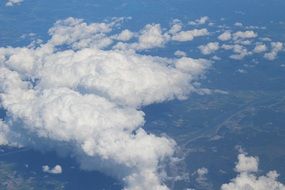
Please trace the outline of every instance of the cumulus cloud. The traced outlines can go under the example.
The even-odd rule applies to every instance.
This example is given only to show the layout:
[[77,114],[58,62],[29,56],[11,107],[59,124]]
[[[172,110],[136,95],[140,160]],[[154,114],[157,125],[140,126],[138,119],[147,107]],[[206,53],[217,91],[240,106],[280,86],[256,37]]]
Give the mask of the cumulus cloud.
[[204,16],[200,17],[201,18],[194,20],[196,21],[190,21],[189,24],[192,25],[201,25],[206,23],[209,19],[209,17],[205,16]]
[[123,30],[121,33],[116,36],[116,39],[120,41],[128,41],[133,38],[134,34],[134,33],[129,30],[125,29],[127,30]]
[[246,39],[255,38],[259,35],[257,33],[251,30],[249,31],[239,31],[234,33],[233,35],[233,39],[235,40],[242,39]]
[[164,46],[169,40],[169,36],[167,33],[163,33],[160,24],[148,24],[139,32],[138,37],[138,41],[130,44],[126,43],[119,43],[114,46],[114,49],[122,49],[126,50],[126,49],[138,51],[136,50],[146,50],[154,48],[160,48]]
[[238,174],[236,178],[232,179],[230,183],[224,184],[221,187],[222,190],[269,190],[267,189],[276,190],[284,190],[285,188],[284,184],[280,183],[277,178],[278,178],[278,174],[276,171],[272,171],[268,172],[265,176],[259,176],[257,175],[258,169],[258,162],[259,162],[257,157],[248,156],[244,153],[240,153],[238,157],[238,162],[235,169]]
[[234,54],[233,53],[230,57],[231,59],[240,60],[247,56],[252,54],[252,52],[248,51],[245,47],[239,44],[227,45],[223,44],[225,45],[223,45],[220,47],[226,50],[232,50]]
[[52,168],[51,169],[48,165],[44,165],[43,167],[42,165],[42,171],[46,173],[55,174],[61,174],[63,171],[61,166],[59,165],[57,165]]
[[208,44],[199,46],[199,48],[202,54],[207,55],[214,53],[215,51],[219,50],[220,47],[218,42],[209,42]]
[[235,170],[240,173],[243,172],[257,172],[258,170],[258,163],[259,161],[257,157],[247,156],[244,154],[239,154],[238,157],[238,163],[236,165]]
[[195,180],[197,180],[195,181],[199,184],[206,184],[207,179],[206,175],[208,174],[208,169],[204,167],[197,169],[196,173],[195,174],[197,175]]
[[186,57],[187,56],[186,52],[178,50],[176,51],[175,51],[174,55],[178,57]]
[[21,4],[23,1],[24,0],[7,0],[5,5],[8,6],[12,6]]
[[229,31],[225,31],[225,32],[218,36],[218,39],[222,41],[226,41],[231,40],[232,36],[231,32]]
[[276,59],[278,55],[278,53],[284,49],[284,46],[282,42],[271,42],[271,51],[267,53],[265,53],[264,58],[265,58],[269,60],[271,60],[271,61]]
[[267,51],[267,46],[264,44],[257,44],[254,49],[253,52],[257,53],[261,53]]
[[161,47],[165,44],[167,36],[162,34],[162,30],[160,25],[158,24],[149,24],[145,26],[145,28],[141,31],[141,35],[139,37],[139,41],[136,48],[139,49],[149,49],[155,47]]
[[183,42],[186,41],[191,41],[196,37],[206,36],[210,34],[209,33],[208,30],[204,28],[205,29],[195,29],[186,31],[182,31],[177,33],[174,35],[173,34],[172,40],[177,41]]
[[181,22],[179,21],[181,20],[175,20],[169,31],[170,34],[174,34],[182,30],[183,26]]
[[82,19],[76,19],[71,17],[64,20],[58,20],[50,30],[49,28],[49,34],[52,35],[48,45],[54,46],[58,46],[63,44],[71,46],[74,49],[80,49],[88,47],[96,48],[100,48],[100,49],[108,47],[113,43],[112,38],[108,36],[108,33],[111,32],[113,27],[124,20],[122,18],[118,18],[109,23],[95,23],[89,24],[85,23]]
[[[199,29],[186,30],[182,30],[183,26],[180,20],[175,20],[169,29],[162,29],[161,25],[159,24],[148,24],[141,30],[137,33],[123,32],[127,34],[123,34],[125,35],[138,38],[131,43],[120,42],[116,44],[111,48],[119,50],[125,50],[142,51],[151,49],[156,48],[161,48],[165,46],[168,42],[175,41],[182,42],[191,41],[195,38],[209,35],[209,31],[205,28]],[[118,36],[114,38],[118,40]],[[128,39],[124,41],[128,41],[130,39],[126,38]],[[108,44],[107,45],[111,45],[111,42]],[[120,37],[122,34],[121,32]]]
[[[125,184],[125,189],[135,190],[152,189],[168,189],[161,174],[163,168],[161,164],[174,155],[176,143],[172,139],[166,136],[158,136],[148,133],[142,128],[145,121],[141,108],[148,105],[174,99],[185,99],[192,92],[197,91],[195,83],[210,65],[209,61],[202,59],[194,59],[187,57],[175,59],[144,55],[139,53],[142,48],[159,47],[163,46],[165,37],[159,24],[148,24],[140,33],[138,48],[133,51],[113,49],[111,41],[114,37],[123,33],[109,34],[122,20],[117,18],[108,23],[95,23],[87,24],[83,20],[72,18],[64,20],[57,21],[49,31],[50,39],[46,42],[36,46],[0,48],[0,92],[1,106],[6,110],[7,115],[0,125],[1,134],[0,139],[2,144],[34,147],[40,149],[51,149],[62,152],[62,150],[77,159],[82,169],[91,170],[98,170],[118,178]],[[46,171],[54,171],[52,169],[45,167]]]
[[209,172],[207,168],[205,167],[200,167],[202,168],[198,168],[193,174],[192,172],[192,177],[194,178],[195,182],[195,189],[198,188],[196,189],[211,190],[213,189],[213,186],[209,181],[207,177],[207,176]]

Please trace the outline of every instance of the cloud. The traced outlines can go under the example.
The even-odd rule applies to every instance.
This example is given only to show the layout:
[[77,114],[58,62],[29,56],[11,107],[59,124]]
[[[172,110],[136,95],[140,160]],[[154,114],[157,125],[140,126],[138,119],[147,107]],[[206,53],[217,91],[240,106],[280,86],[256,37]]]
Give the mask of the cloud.
[[196,21],[190,21],[189,24],[192,25],[201,25],[206,23],[209,19],[209,17],[205,16],[201,17],[200,18],[195,20]]
[[167,33],[163,33],[161,28],[160,24],[148,24],[139,32],[138,37],[138,41],[130,44],[124,43],[120,43],[116,44],[113,48],[115,49],[128,50],[126,49],[138,51],[146,50],[155,48],[159,48],[164,47],[164,46],[169,40],[169,36]]
[[244,154],[239,154],[238,157],[238,162],[235,168],[237,172],[241,173],[242,172],[257,172],[258,170],[258,159],[257,157],[247,156]]
[[123,30],[121,33],[116,36],[116,40],[123,41],[129,41],[132,37],[133,39],[134,33],[129,30],[125,29],[127,30]]
[[207,176],[209,172],[207,168],[203,167],[200,168],[198,168],[193,174],[192,172],[192,176],[193,176],[196,183],[195,182],[195,187],[198,189],[202,189],[209,190],[213,189],[213,186],[209,181],[207,177]]
[[253,52],[257,53],[261,53],[267,51],[267,46],[264,44],[257,44],[254,49]]
[[199,46],[198,48],[199,48],[202,54],[207,55],[211,54],[218,50],[219,50],[220,46],[219,48],[219,43],[217,42],[209,42],[208,44]]
[[174,55],[178,57],[186,57],[187,56],[186,52],[178,50],[176,51],[175,51]]
[[242,23],[238,22],[237,21],[234,25],[238,27],[242,27],[244,25]]
[[284,190],[285,188],[284,184],[281,183],[277,181],[278,175],[276,171],[272,171],[268,172],[265,176],[257,176],[258,168],[258,158],[256,157],[247,156],[245,153],[241,153],[238,157],[238,162],[235,169],[238,173],[237,177],[233,179],[232,179],[230,183],[224,184],[221,186],[221,190],[269,190],[267,189],[276,190]]
[[[175,41],[182,42],[191,41],[195,38],[209,35],[209,31],[205,28],[201,29],[186,30],[182,30],[183,26],[181,22],[178,20],[174,20],[170,28],[171,29],[162,29],[160,25],[161,24],[148,24],[141,30],[137,33],[132,33],[132,37],[138,38],[131,43],[120,42],[114,45],[112,48],[118,50],[141,51],[143,51],[155,48],[161,48],[165,46],[168,42]],[[111,42],[108,44],[107,45],[111,45]],[[120,40],[123,41],[125,40]]]
[[208,174],[208,169],[204,167],[197,169],[196,174],[197,175],[196,179],[195,179],[198,184],[202,185],[207,184],[207,179],[206,175]]
[[179,32],[174,35],[173,34],[172,40],[181,42],[190,41],[191,41],[196,37],[206,36],[210,34],[209,33],[207,29],[192,29],[194,30],[183,31]]
[[0,145],[8,145],[9,143],[7,137],[7,133],[9,132],[9,128],[8,127],[3,121],[4,120],[0,120]]
[[24,0],[7,0],[5,6],[13,6],[21,4],[23,1]]
[[284,49],[284,46],[282,42],[271,42],[271,51],[267,53],[265,53],[264,58],[265,58],[269,60],[271,60],[271,61],[276,59],[278,55],[278,53]]
[[63,171],[61,166],[59,165],[57,165],[52,168],[51,168],[47,165],[46,165],[42,166],[42,168],[43,172],[53,174],[61,174]]
[[226,41],[231,40],[232,36],[231,32],[229,31],[225,31],[225,32],[218,36],[218,39],[222,41]]
[[252,55],[252,52],[248,51],[245,47],[239,44],[229,45],[228,45],[225,44],[220,47],[226,50],[232,50],[234,54],[230,56],[231,59],[240,60],[249,55]]
[[174,20],[174,22],[170,29],[169,28],[169,33],[172,34],[174,34],[182,30],[183,26],[181,22],[179,21],[181,20]]
[[[53,150],[70,155],[78,161],[82,169],[89,170],[98,170],[121,180],[125,185],[125,189],[135,190],[146,189],[168,189],[164,183],[165,175],[161,175],[166,161],[174,155],[176,142],[163,134],[159,136],[146,132],[143,128],[145,121],[141,108],[148,105],[176,99],[186,99],[190,93],[198,90],[195,84],[204,73],[210,65],[209,61],[202,59],[194,59],[187,57],[177,58],[166,58],[155,56],[150,56],[139,53],[142,48],[163,47],[165,35],[158,24],[147,25],[140,32],[138,48],[133,51],[126,49],[114,49],[112,41],[115,36],[123,33],[109,34],[120,24],[122,19],[114,19],[107,23],[95,23],[87,24],[83,20],[73,18],[57,21],[53,27],[49,30],[50,38],[47,42],[34,46],[0,48],[0,92],[1,106],[8,112],[0,127],[1,132],[0,143],[18,146],[27,146],[42,150]],[[54,169],[46,168],[48,172]]]
[[124,20],[121,18],[115,19],[109,23],[93,23],[88,25],[87,23],[83,22],[83,20],[71,17],[64,20],[58,20],[50,30],[49,28],[49,34],[52,35],[48,45],[54,46],[58,46],[63,44],[71,46],[74,49],[80,49],[88,47],[97,48],[105,48],[111,45],[113,41],[108,35],[109,32],[111,32],[113,27]]
[[255,38],[259,35],[255,32],[250,30],[251,31],[239,31],[234,33],[233,35],[233,39],[235,40],[242,39],[246,39]]
[[162,34],[161,26],[158,24],[149,24],[145,26],[145,28],[141,31],[141,35],[139,37],[139,41],[137,45],[136,49],[148,49],[156,47],[163,47],[164,43],[165,44],[167,36]]

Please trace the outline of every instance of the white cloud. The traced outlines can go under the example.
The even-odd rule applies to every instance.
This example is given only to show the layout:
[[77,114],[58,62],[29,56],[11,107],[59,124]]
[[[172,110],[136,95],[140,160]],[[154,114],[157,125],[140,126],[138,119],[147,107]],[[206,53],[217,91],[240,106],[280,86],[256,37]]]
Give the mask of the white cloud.
[[[7,48],[0,48],[0,93],[1,105],[7,112],[7,117],[0,128],[4,133],[0,138],[2,144],[13,144],[41,149],[53,149],[70,153],[77,159],[83,169],[90,170],[98,170],[118,178],[125,184],[125,189],[134,190],[153,189],[157,190],[168,189],[164,183],[164,177],[160,172],[164,168],[160,165],[168,158],[173,156],[176,144],[173,140],[165,136],[158,136],[148,133],[142,128],[145,121],[141,107],[174,99],[185,99],[191,92],[196,91],[195,83],[210,65],[209,61],[202,59],[193,59],[186,57],[174,59],[139,54],[135,51],[105,49],[109,43],[104,43],[106,39],[113,38],[107,34],[121,21],[114,20],[109,23],[96,23],[88,24],[79,19],[70,18],[57,22],[49,31],[51,39],[37,47]],[[162,47],[165,40],[159,25],[152,24],[147,26],[141,31],[138,48]],[[49,171],[53,170],[45,167]]]
[[[119,42],[112,47],[114,49],[118,50],[141,51],[147,50],[155,48],[161,48],[165,46],[168,42],[175,41],[182,42],[191,41],[195,38],[209,35],[209,31],[205,28],[201,29],[186,30],[184,31],[182,30],[183,26],[182,24],[179,20],[175,20],[173,24],[171,25],[170,29],[162,29],[160,25],[161,24],[147,24],[141,31],[137,33],[133,33],[132,37],[136,37],[137,41],[130,43]],[[110,45],[111,41],[109,44],[106,45]]]
[[186,57],[187,56],[186,52],[178,50],[176,51],[175,51],[174,55],[178,57]]
[[258,166],[258,158],[256,157],[251,157],[244,154],[240,154],[238,157],[238,162],[236,166],[236,170],[238,174],[236,178],[232,179],[230,183],[224,184],[221,186],[221,190],[275,190],[284,190],[285,188],[284,184],[281,183],[277,181],[278,175],[276,171],[272,171],[268,172],[265,176],[257,176]]
[[192,25],[201,25],[206,23],[209,19],[209,17],[205,16],[201,17],[200,18],[195,20],[196,21],[190,21],[189,24]]
[[271,60],[271,61],[276,59],[278,55],[278,53],[284,49],[284,46],[282,42],[271,42],[271,51],[267,53],[265,53],[264,58],[265,58],[269,60]]
[[201,177],[206,176],[204,175],[208,174],[208,169],[204,167],[200,168],[197,170],[197,172],[198,176]]
[[127,30],[123,30],[121,33],[116,36],[116,40],[123,41],[128,41],[133,38],[134,34],[134,33],[126,29]]
[[171,27],[169,31],[170,34],[174,34],[182,30],[183,27],[181,22],[180,21],[176,21]]
[[209,33],[207,29],[192,29],[194,30],[183,31],[179,32],[174,35],[173,34],[172,40],[177,41],[183,42],[186,41],[191,41],[196,37],[206,36],[210,34]]
[[141,31],[141,35],[139,36],[138,49],[149,49],[155,47],[163,47],[163,46],[165,43],[167,36],[163,35],[162,33],[161,26],[158,24],[148,24],[150,25],[146,25],[144,29]]
[[267,42],[273,41],[270,39],[272,38],[267,37],[263,37],[259,39],[262,41]]
[[12,6],[21,4],[23,1],[24,0],[7,0],[5,5],[8,6]]
[[259,161],[257,157],[247,156],[244,154],[239,154],[238,157],[238,163],[237,163],[235,168],[237,172],[241,173],[242,172],[257,172],[258,170],[258,161]]
[[233,35],[233,38],[234,40],[243,39],[255,38],[259,35],[255,32],[253,31],[237,31],[239,32],[235,32]]
[[191,175],[195,177],[196,186],[200,188],[198,189],[202,189],[209,190],[213,189],[213,188],[212,184],[208,181],[207,175],[209,172],[207,168],[203,167],[198,169]]
[[0,118],[0,145],[8,145],[9,143],[7,137],[7,135],[9,132],[8,124],[7,126]]
[[242,27],[244,25],[242,23],[238,22],[237,21],[234,25],[238,27]]
[[267,51],[267,46],[264,44],[257,44],[254,49],[253,52],[257,53],[261,53]]
[[47,165],[46,165],[42,166],[42,168],[43,172],[53,174],[61,174],[63,171],[61,166],[59,165],[57,165],[52,168],[51,168]]
[[163,33],[161,28],[160,24],[147,24],[140,32],[138,36],[138,42],[130,43],[132,44],[123,43],[119,43],[113,47],[115,48],[113,49],[122,49],[127,50],[125,49],[134,50],[145,50],[155,48],[160,48],[164,46],[168,41],[169,39],[169,35],[165,33]]
[[225,31],[225,32],[218,36],[218,39],[222,41],[227,41],[231,39],[232,37],[232,35],[230,31]]
[[234,54],[230,56],[231,59],[240,60],[247,56],[252,55],[252,52],[248,51],[245,47],[239,44],[229,45],[228,45],[225,44],[220,47],[226,50],[232,50]]
[[217,49],[218,51],[220,47],[218,42],[209,42],[208,44],[199,46],[199,48],[202,54],[207,55],[211,54],[217,51]]
[[58,20],[50,30],[49,28],[49,33],[52,37],[49,43],[50,45],[57,46],[63,44],[72,46],[72,48],[77,49],[81,49],[86,47],[103,48],[110,46],[112,43],[112,38],[106,35],[112,31],[112,27],[113,27],[120,22],[124,21],[122,18],[116,19],[109,23],[93,23],[88,25],[87,23],[83,22],[83,20],[70,17],[70,18],[63,20]]

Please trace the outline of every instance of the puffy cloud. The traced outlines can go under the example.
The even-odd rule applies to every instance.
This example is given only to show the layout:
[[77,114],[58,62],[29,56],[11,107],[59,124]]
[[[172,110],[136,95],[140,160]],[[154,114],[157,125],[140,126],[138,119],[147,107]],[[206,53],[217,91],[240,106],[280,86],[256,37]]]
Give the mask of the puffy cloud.
[[238,158],[238,162],[236,166],[236,171],[239,173],[237,177],[231,180],[231,182],[227,184],[223,184],[221,187],[222,190],[269,190],[267,189],[276,190],[284,190],[285,188],[284,184],[281,183],[277,181],[278,175],[276,171],[272,171],[268,172],[265,176],[257,176],[256,172],[258,171],[258,159],[257,157],[253,157],[247,156],[248,155],[241,153],[243,154],[239,154]]
[[264,44],[257,44],[254,49],[253,52],[257,53],[261,53],[267,51],[267,46]]
[[202,54],[207,55],[214,53],[215,51],[219,50],[220,46],[219,48],[219,43],[217,42],[209,42],[208,44],[199,46],[199,48]]
[[213,188],[212,184],[208,181],[207,175],[209,172],[207,168],[203,167],[198,169],[191,175],[193,176],[196,183],[195,185],[197,187],[195,188],[208,190],[214,189]]
[[[49,30],[50,40],[35,47],[31,46],[19,48],[0,48],[0,92],[1,106],[7,111],[7,116],[0,124],[1,138],[1,144],[6,144],[22,146],[29,146],[39,149],[53,149],[66,152],[76,158],[83,169],[90,170],[98,170],[118,178],[125,184],[125,189],[135,190],[146,189],[168,189],[164,183],[164,177],[160,172],[164,168],[160,165],[174,154],[176,143],[171,138],[148,133],[142,128],[144,124],[144,113],[140,110],[144,106],[174,99],[185,99],[192,92],[197,90],[194,84],[207,69],[211,63],[207,60],[184,57],[177,59],[173,59],[140,54],[135,51],[109,49],[105,50],[109,43],[104,43],[106,39],[110,39],[119,34],[108,35],[120,21],[114,20],[109,23],[96,23],[88,24],[79,19],[70,18],[59,21]],[[163,47],[164,37],[159,25],[152,24],[146,26],[140,33],[138,49],[156,46]],[[46,171],[54,171],[52,169],[45,167]]]
[[201,25],[206,23],[209,19],[209,17],[205,16],[201,17],[200,18],[195,20],[196,21],[190,21],[189,24],[192,25]]
[[124,30],[119,34],[116,36],[116,39],[120,41],[129,41],[134,35],[134,33],[126,29],[127,30]]
[[181,23],[179,22],[175,22],[177,23],[174,23],[171,27],[169,31],[170,34],[174,34],[182,30],[182,26],[183,27]]
[[196,173],[197,175],[196,179],[195,179],[198,184],[205,184],[207,180],[206,174],[207,176],[208,172],[208,169],[204,167],[197,169]]
[[24,1],[22,0],[7,0],[6,4],[4,5],[9,6],[11,6],[18,5]]
[[161,26],[158,24],[149,24],[145,26],[145,28],[141,31],[141,35],[139,37],[139,41],[137,45],[137,49],[149,49],[155,47],[161,47],[165,44],[167,36],[163,35],[162,33]]
[[183,31],[179,32],[174,35],[173,34],[172,40],[177,41],[183,42],[186,41],[191,41],[196,37],[206,36],[210,34],[209,33],[207,29],[192,29],[194,30]]
[[160,24],[147,24],[140,32],[138,36],[138,42],[133,43],[129,44],[123,43],[118,43],[115,47],[114,45],[114,49],[122,49],[145,50],[155,48],[160,48],[164,46],[167,41],[168,43],[169,37],[169,35],[165,33],[163,33],[161,28]]
[[186,52],[178,50],[176,51],[175,51],[174,55],[178,57],[186,57],[187,56]]
[[240,31],[236,32],[233,34],[233,38],[234,40],[243,39],[255,38],[259,35],[255,32],[250,30],[251,31]]
[[258,158],[250,156],[246,156],[245,154],[239,154],[238,157],[238,162],[235,168],[237,172],[241,173],[242,172],[257,172],[258,170]]
[[271,42],[271,51],[267,53],[265,53],[264,58],[265,58],[269,60],[271,60],[271,61],[276,59],[278,55],[278,53],[284,49],[284,46],[282,42]]
[[52,168],[51,168],[47,165],[46,165],[42,166],[42,168],[43,172],[53,174],[61,174],[63,171],[61,166],[59,165],[57,165]]
[[[119,42],[112,47],[114,49],[121,50],[138,51],[142,51],[151,49],[156,48],[160,48],[164,47],[166,43],[173,41],[183,42],[190,41],[197,37],[200,37],[209,35],[209,31],[205,28],[201,29],[186,30],[184,31],[182,30],[183,26],[182,24],[179,20],[175,20],[171,26],[170,29],[162,29],[160,25],[161,24],[147,24],[140,32],[136,33],[132,33],[132,37],[136,37],[137,41],[130,43]],[[116,39],[119,38],[115,36],[115,40]],[[111,41],[109,44],[106,45],[110,45]],[[125,40],[120,40],[123,41]]]
[[225,32],[218,36],[218,39],[222,41],[227,41],[231,39],[232,37],[232,35],[230,31],[225,31]]
[[248,51],[245,47],[239,44],[229,45],[225,45],[225,44],[220,47],[226,50],[232,50],[234,54],[230,56],[231,59],[240,60],[247,56],[252,54],[252,52]]
[[81,49],[87,47],[105,48],[112,44],[112,40],[107,34],[112,31],[112,27],[117,24],[123,20],[122,18],[116,19],[109,23],[93,23],[88,25],[87,23],[83,22],[83,20],[71,17],[64,20],[60,20],[55,23],[53,27],[49,31],[49,33],[52,37],[49,42],[50,45],[57,46],[62,44],[71,46],[75,49]]

